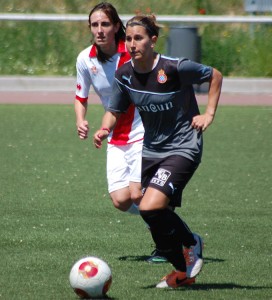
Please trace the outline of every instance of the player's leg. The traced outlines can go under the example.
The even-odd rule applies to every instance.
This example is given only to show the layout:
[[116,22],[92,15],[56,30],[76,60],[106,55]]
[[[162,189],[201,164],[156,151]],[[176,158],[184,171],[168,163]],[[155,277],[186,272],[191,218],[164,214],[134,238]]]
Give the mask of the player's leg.
[[[143,168],[142,183],[143,191],[149,186],[158,189],[164,193],[170,199],[168,206],[167,206],[170,210],[175,211],[175,208],[181,206],[182,198],[182,192],[196,170],[198,165],[189,160],[185,158],[180,156],[175,155],[165,158],[167,159],[151,159],[143,158]],[[189,247],[195,243],[193,234],[186,223],[181,219],[183,231],[183,241],[185,246]],[[151,201],[149,205],[152,205]]]
[[[130,145],[130,149],[128,150],[126,155],[127,161],[130,171],[130,185],[129,185],[131,194],[131,198],[135,204],[130,207],[129,212],[139,213],[138,205],[139,205],[142,198],[141,172],[142,160],[142,142],[137,142]],[[152,252],[150,257],[148,257],[147,262],[152,263],[163,263],[168,262],[167,258],[165,257],[155,248]],[[148,229],[150,228],[146,223]]]
[[128,211],[133,204],[132,200],[130,198],[130,190],[128,186],[126,187],[117,189],[117,190],[111,192],[110,195],[112,202],[115,208],[119,209],[119,210],[124,212]]
[[169,209],[169,204],[171,207],[180,206],[181,202],[182,191],[190,179],[197,166],[192,162],[179,156],[175,156],[162,160],[158,159],[154,161],[154,159],[150,160],[143,159],[143,186],[146,190],[140,205],[141,214],[144,220],[149,224],[153,239],[157,247],[168,259],[176,269],[174,276],[171,272],[157,287],[165,287],[169,286],[167,282],[172,280],[173,277],[177,276],[181,286],[190,284],[194,281],[187,280],[186,269],[186,263],[182,249],[183,244],[185,241],[187,246],[196,244],[194,236],[186,224],[173,210]]
[[133,201],[131,200],[131,196],[129,184],[128,170],[127,163],[125,155],[126,155],[127,146],[121,146],[123,147],[112,145],[108,145],[107,152],[107,170],[108,190],[112,200],[114,207],[122,211],[129,211],[130,207],[133,205]]
[[128,145],[125,157],[126,159],[128,169],[128,173],[127,175],[129,179],[129,181],[130,197],[134,204],[138,206],[142,198],[141,174],[142,154],[142,148],[143,142],[139,141]]
[[200,272],[202,268],[203,264],[203,257],[202,253],[204,245],[203,246],[203,241],[202,239],[198,234],[194,233],[193,236],[194,236],[195,244],[188,247],[184,247],[183,252],[186,261],[187,277],[192,278],[197,276]]
[[138,206],[139,205],[142,198],[142,192],[141,183],[139,182],[131,182],[130,180],[129,185],[130,197],[134,204]]
[[182,248],[182,238],[180,230],[180,220],[178,216],[173,211],[168,209],[169,198],[162,192],[152,187],[148,187],[146,191],[140,204],[140,211],[141,215],[144,220],[149,226],[152,236],[157,248],[164,254],[175,267],[181,271],[186,271],[186,264],[181,250]]
[[[183,225],[183,229],[182,233],[183,237],[183,253],[186,261],[187,271],[187,277],[191,278],[197,276],[200,272],[202,268],[203,264],[203,258],[202,254],[203,246],[203,242],[201,237],[195,233],[192,233],[190,229],[183,219],[182,221]],[[172,171],[176,175],[172,179],[173,186],[178,186],[175,192],[171,198],[170,205],[176,207],[181,206],[182,198],[182,193],[187,184],[195,172],[198,166],[199,165],[192,162],[192,161],[184,157],[178,156],[173,156],[168,160],[164,166],[166,168],[170,168],[171,171],[171,165],[176,166]]]
[[[180,219],[175,212],[167,208],[169,200],[165,194],[153,188],[147,188],[140,205],[140,213],[145,222],[149,225],[152,236],[157,248],[167,258],[170,263],[174,266],[175,270],[158,284],[157,287],[161,288],[170,286],[174,288],[179,286],[186,285],[194,281],[187,278],[186,273],[186,262],[182,252],[182,239]],[[178,279],[178,281],[174,280]]]

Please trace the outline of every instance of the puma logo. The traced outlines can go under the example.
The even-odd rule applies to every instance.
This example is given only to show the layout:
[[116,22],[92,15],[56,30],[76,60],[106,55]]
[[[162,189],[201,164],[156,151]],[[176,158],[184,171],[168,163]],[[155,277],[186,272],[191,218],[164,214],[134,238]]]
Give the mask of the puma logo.
[[131,78],[132,78],[131,74],[129,78],[124,75],[122,75],[122,79],[127,80],[125,81],[129,81],[128,82],[131,86]]
[[176,189],[171,181],[169,184],[168,184],[172,191],[172,196],[174,194]]

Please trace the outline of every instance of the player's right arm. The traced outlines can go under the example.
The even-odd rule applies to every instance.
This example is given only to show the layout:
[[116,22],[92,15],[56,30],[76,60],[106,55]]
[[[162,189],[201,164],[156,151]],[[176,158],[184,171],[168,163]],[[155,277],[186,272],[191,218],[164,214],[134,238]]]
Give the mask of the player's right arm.
[[87,112],[88,102],[81,102],[77,99],[75,99],[74,106],[76,117],[76,123],[77,131],[79,138],[83,140],[88,138],[88,134],[89,130],[88,122],[85,118]]
[[88,106],[88,97],[91,84],[91,80],[87,65],[85,59],[87,54],[90,50],[90,48],[87,48],[80,53],[77,59],[76,65],[77,75],[77,83],[76,96],[74,102],[74,107],[76,118],[76,126],[78,135],[81,140],[84,140],[88,138],[89,129],[88,122],[86,119],[87,110]]

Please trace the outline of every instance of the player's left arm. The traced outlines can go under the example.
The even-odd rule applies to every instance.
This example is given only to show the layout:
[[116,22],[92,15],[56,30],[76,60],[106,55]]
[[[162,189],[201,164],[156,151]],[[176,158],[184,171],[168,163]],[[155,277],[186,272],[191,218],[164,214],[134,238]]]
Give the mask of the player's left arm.
[[205,112],[203,114],[195,116],[192,121],[192,127],[198,130],[202,130],[203,131],[212,123],[215,116],[216,111],[220,96],[221,92],[221,89],[223,78],[222,74],[216,69],[214,67],[212,71],[212,76],[210,82],[208,96],[208,101]]

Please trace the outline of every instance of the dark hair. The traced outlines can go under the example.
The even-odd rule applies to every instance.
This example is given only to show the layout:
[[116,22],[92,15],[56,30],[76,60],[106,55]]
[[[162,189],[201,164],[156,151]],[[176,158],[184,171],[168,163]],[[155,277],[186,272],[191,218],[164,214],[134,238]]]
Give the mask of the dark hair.
[[[96,11],[101,10],[105,13],[111,22],[115,25],[120,24],[120,27],[118,31],[115,35],[115,42],[117,46],[120,40],[125,40],[125,27],[116,10],[114,6],[111,4],[107,2],[102,2],[98,4],[90,11],[89,16],[89,26],[91,29],[91,18],[92,14]],[[109,61],[110,57],[101,51],[100,47],[98,45],[97,48],[97,57],[99,61],[104,62]]]
[[156,19],[155,15],[151,14],[152,15],[137,15],[132,18],[127,22],[126,27],[126,28],[129,26],[143,26],[146,30],[146,31],[150,38],[153,36],[157,36],[158,38],[159,34],[160,26],[156,23]]

